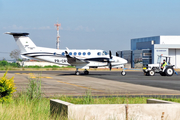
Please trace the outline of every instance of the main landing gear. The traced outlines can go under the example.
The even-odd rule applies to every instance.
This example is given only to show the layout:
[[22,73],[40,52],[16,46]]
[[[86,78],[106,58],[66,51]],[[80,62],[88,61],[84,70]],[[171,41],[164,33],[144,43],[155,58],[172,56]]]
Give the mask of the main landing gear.
[[[80,75],[80,71],[79,73],[78,68],[76,68],[75,75]],[[89,71],[85,69],[84,74],[84,75],[88,75],[89,73]]]
[[89,74],[89,71],[85,69],[84,74],[87,75]]

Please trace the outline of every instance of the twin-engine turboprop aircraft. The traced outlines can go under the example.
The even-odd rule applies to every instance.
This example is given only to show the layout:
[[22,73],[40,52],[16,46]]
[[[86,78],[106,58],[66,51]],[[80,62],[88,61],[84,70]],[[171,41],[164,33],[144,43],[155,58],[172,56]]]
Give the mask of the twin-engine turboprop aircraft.
[[[85,69],[84,74],[89,74],[89,71],[86,69],[93,68],[104,67],[108,66],[111,71],[111,68],[124,68],[124,64],[128,63],[126,62],[128,61],[124,59],[116,56],[111,55],[111,51],[109,51],[109,55],[106,51],[102,50],[96,50],[84,49],[86,50],[80,49],[79,50],[73,49],[69,49],[67,48],[63,50],[64,49],[56,49],[41,47],[37,47],[29,37],[28,38],[29,33],[14,33],[8,32],[5,34],[13,35],[14,38],[21,52],[21,56],[22,58],[40,60],[58,64],[63,65],[71,65],[76,67],[76,69],[75,74],[78,75],[81,73],[77,70],[80,68]],[[120,73],[123,75],[126,75],[125,71],[124,70]]]

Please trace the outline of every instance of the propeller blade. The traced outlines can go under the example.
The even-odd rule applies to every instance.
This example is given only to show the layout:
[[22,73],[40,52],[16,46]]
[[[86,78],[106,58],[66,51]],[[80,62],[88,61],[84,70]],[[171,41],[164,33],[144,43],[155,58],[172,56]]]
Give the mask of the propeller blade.
[[120,56],[119,55],[116,51],[116,56]]
[[68,53],[69,52],[65,51],[65,54],[68,55]]
[[112,55],[110,49],[109,51],[109,55],[110,59],[112,59]]
[[112,67],[111,62],[108,63],[108,65],[111,72]]

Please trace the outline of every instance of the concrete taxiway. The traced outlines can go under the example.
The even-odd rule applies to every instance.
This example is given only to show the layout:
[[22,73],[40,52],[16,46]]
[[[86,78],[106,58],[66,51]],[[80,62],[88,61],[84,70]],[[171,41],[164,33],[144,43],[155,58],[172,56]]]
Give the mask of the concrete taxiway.
[[[89,92],[90,90],[92,95],[101,96],[119,96],[123,95],[127,96],[132,95],[149,95],[147,96],[156,95],[167,95],[165,96],[171,95],[180,96],[180,76],[175,75],[171,77],[163,76],[161,76],[157,74],[154,76],[144,76],[142,72],[140,71],[128,71],[126,76],[121,76],[120,71],[90,71],[90,75],[83,75],[83,74],[78,76],[74,75],[74,71],[9,71],[7,75],[8,77],[9,78],[13,76],[14,76],[14,81],[17,88],[17,92],[25,90],[28,84],[30,78],[33,79],[40,79],[42,83],[42,90],[44,94],[45,98],[46,97],[57,95],[78,96],[86,95],[85,94],[88,90]],[[0,76],[3,76],[4,72],[5,71],[0,71]]]

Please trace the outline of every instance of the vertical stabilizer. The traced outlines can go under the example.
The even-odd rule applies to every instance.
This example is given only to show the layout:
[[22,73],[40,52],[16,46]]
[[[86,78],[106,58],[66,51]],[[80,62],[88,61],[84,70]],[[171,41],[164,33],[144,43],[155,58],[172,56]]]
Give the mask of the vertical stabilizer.
[[29,35],[28,37],[29,33],[14,33],[8,32],[5,34],[13,35],[14,38],[21,52],[21,53],[26,52],[27,52],[36,48],[36,46],[33,42],[29,37]]

